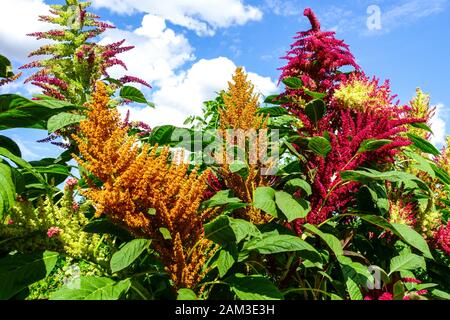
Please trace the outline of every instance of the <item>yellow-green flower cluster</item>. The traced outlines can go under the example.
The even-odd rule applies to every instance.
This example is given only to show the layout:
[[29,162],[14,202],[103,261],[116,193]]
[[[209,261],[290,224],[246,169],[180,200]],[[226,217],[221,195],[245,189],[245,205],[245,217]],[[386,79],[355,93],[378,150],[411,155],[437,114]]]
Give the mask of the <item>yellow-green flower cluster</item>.
[[65,188],[63,197],[59,201],[55,203],[49,198],[40,201],[35,209],[29,201],[18,201],[15,206],[10,209],[9,215],[4,224],[0,224],[0,240],[4,240],[2,247],[6,250],[17,250],[21,252],[30,252],[36,250],[51,250],[61,252],[66,254],[70,257],[77,259],[86,259],[91,261],[100,262],[107,261],[108,247],[99,234],[88,233],[83,231],[84,226],[89,222],[85,215],[91,205],[88,201],[78,207],[74,205],[73,196],[73,188]]
[[370,93],[374,90],[374,85],[364,81],[356,80],[344,85],[340,86],[334,93],[333,97],[338,101],[346,108],[352,109],[356,111],[365,111],[366,107],[366,104],[370,97]]

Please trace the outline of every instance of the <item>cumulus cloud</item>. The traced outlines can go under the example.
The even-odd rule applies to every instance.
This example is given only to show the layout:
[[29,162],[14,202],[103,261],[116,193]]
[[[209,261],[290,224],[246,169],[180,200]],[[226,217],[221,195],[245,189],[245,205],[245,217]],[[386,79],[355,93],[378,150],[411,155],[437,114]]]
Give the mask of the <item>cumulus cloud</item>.
[[227,27],[234,25],[242,25],[250,21],[256,21],[262,19],[262,12],[256,7],[244,4],[242,0],[167,0],[163,1],[157,0],[148,0],[144,1],[134,0],[93,0],[94,7],[105,7],[115,12],[125,14],[131,14],[137,12],[142,12],[160,16],[174,24],[187,28],[194,31],[199,35],[213,35],[216,29]]
[[437,146],[441,146],[445,144],[446,134],[446,123],[443,117],[445,106],[441,103],[436,105],[435,113],[433,118],[431,120],[431,128],[433,132],[430,142]]
[[43,15],[48,13],[49,6],[46,5],[43,0],[1,0],[2,13],[0,27],[0,43],[1,53],[13,60],[25,63],[28,53],[45,42],[35,40],[35,38],[26,36],[26,34],[38,31],[44,31],[49,29],[51,25],[44,23],[37,23],[38,16]]
[[[219,91],[227,88],[227,81],[229,81],[236,68],[234,62],[224,57],[220,57],[213,59],[202,59],[195,63],[189,70],[182,72],[176,76],[167,79],[161,82],[161,88],[153,94],[153,101],[157,105],[156,109],[129,106],[120,108],[124,115],[130,109],[131,120],[138,120],[143,121],[153,126],[164,124],[170,124],[181,126],[186,118],[191,115],[200,115],[203,102],[214,98]],[[252,81],[255,86],[255,92],[265,95],[273,93],[277,90],[276,84],[268,77],[263,77],[255,73],[248,72],[248,78]]]
[[[140,27],[132,31],[117,29],[110,29],[102,35],[101,43],[104,44],[126,39],[125,45],[132,45],[136,48],[120,55],[120,57],[126,64],[128,68],[127,74],[139,77],[151,83],[172,77],[176,69],[184,65],[186,62],[194,59],[193,49],[188,40],[184,35],[175,33],[173,30],[167,27],[164,19],[158,16],[148,14],[143,17],[142,22]],[[109,72],[112,76],[119,76],[125,73],[122,67],[117,66],[110,69]]]

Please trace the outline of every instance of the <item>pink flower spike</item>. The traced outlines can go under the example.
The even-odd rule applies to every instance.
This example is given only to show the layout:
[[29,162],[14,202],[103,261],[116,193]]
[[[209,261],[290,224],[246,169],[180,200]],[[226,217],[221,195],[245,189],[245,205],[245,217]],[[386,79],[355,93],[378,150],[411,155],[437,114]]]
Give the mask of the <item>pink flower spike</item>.
[[61,230],[57,227],[50,227],[47,232],[48,239],[49,238],[55,237],[54,236],[59,234]]
[[9,219],[7,224],[10,225],[14,224],[14,220],[13,219]]

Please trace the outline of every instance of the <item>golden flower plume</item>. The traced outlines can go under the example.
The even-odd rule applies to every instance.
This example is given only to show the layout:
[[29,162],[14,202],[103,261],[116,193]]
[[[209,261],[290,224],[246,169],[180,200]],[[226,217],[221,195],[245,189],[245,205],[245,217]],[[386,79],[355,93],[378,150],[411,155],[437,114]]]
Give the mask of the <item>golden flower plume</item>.
[[170,152],[168,148],[151,147],[145,143],[141,148],[135,136],[129,136],[122,124],[117,110],[108,108],[109,99],[104,82],[98,82],[86,119],[80,123],[81,133],[72,137],[77,142],[81,157],[75,156],[79,164],[104,184],[100,187],[88,179],[89,187],[83,194],[95,203],[98,216],[105,214],[114,222],[124,225],[137,236],[151,238],[153,247],[159,254],[177,290],[182,287],[193,288],[200,282],[206,272],[201,268],[215,250],[211,242],[204,237],[203,223],[213,214],[212,210],[198,212],[207,186],[206,181],[209,171],[199,175],[196,170],[188,172],[189,164],[169,162]]
[[[266,186],[270,183],[268,177],[262,174],[262,170],[267,167],[267,163],[262,163],[262,156],[264,151],[267,150],[267,127],[268,117],[257,114],[259,104],[258,102],[259,96],[253,93],[254,87],[252,83],[248,81],[243,69],[239,67],[236,71],[232,78],[233,82],[228,83],[228,91],[222,94],[224,102],[224,108],[219,111],[220,134],[224,139],[224,148],[216,155],[216,159],[220,163],[219,174],[223,178],[225,187],[233,191],[235,195],[245,202],[251,204],[253,201],[253,194],[256,188],[262,186]],[[272,217],[250,205],[235,211],[235,216],[245,219],[255,224],[260,224],[268,222]],[[244,151],[245,159],[240,159],[248,163],[248,169],[246,175],[234,172],[230,169],[230,149],[226,152],[223,150],[231,147],[237,146]]]

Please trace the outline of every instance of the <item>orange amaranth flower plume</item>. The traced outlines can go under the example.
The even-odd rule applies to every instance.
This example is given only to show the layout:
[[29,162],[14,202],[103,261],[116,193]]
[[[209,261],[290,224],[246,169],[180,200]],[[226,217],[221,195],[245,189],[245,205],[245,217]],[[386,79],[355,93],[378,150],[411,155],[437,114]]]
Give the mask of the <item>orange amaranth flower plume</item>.
[[[226,187],[234,192],[234,194],[246,203],[252,203],[254,190],[258,187],[269,185],[269,177],[262,174],[267,165],[262,158],[263,153],[267,148],[268,143],[267,138],[267,125],[268,117],[257,113],[259,105],[259,96],[253,92],[255,87],[251,82],[247,80],[247,76],[241,67],[238,67],[232,77],[233,81],[228,83],[228,91],[222,94],[224,102],[224,108],[219,111],[220,134],[224,139],[225,145],[228,149],[226,155],[224,151],[215,156],[221,165],[218,171],[223,180]],[[236,216],[247,220],[255,224],[260,224],[268,222],[272,217],[265,214],[252,206],[248,206],[235,211]],[[240,159],[248,164],[248,169],[245,174],[231,170],[230,166],[231,162],[230,150],[233,156],[234,161],[234,147],[236,146],[243,152],[244,150],[245,159]]]
[[72,136],[78,144],[81,157],[75,156],[76,160],[89,172],[102,182],[102,187],[87,178],[90,187],[84,191],[84,195],[95,202],[98,216],[105,214],[114,222],[124,225],[137,236],[151,238],[153,247],[159,254],[174,284],[175,290],[182,287],[193,288],[200,282],[206,272],[202,267],[215,250],[210,241],[204,238],[203,224],[215,211],[209,210],[198,212],[207,186],[206,182],[209,172],[207,171],[200,175],[195,170],[188,172],[188,164],[169,162],[170,152],[168,148],[151,147],[145,143],[141,148],[136,137],[127,135],[127,128],[121,125],[118,110],[108,108],[109,97],[104,83],[98,82],[86,119],[80,123],[81,134]]

